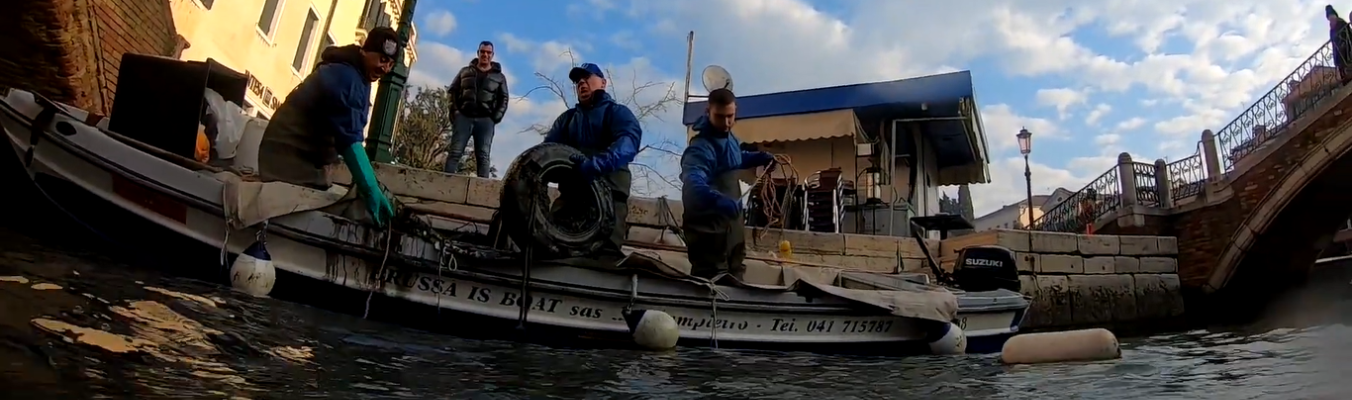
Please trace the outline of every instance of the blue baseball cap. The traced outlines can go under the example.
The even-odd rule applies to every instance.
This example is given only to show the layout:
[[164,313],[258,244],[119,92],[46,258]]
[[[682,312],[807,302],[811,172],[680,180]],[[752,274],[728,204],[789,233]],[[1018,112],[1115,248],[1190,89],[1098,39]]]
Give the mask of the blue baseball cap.
[[577,83],[576,82],[594,75],[603,79],[606,79],[602,69],[594,63],[584,63],[571,69],[568,76],[571,82]]

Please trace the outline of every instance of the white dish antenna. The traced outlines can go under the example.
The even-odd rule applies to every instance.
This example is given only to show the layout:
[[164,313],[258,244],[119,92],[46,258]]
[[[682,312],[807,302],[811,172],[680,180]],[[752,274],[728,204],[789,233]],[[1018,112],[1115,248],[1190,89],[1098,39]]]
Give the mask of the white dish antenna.
[[702,73],[702,79],[705,90],[711,92],[717,89],[723,89],[734,90],[733,80],[729,72],[723,67],[716,65],[710,65],[705,68]]

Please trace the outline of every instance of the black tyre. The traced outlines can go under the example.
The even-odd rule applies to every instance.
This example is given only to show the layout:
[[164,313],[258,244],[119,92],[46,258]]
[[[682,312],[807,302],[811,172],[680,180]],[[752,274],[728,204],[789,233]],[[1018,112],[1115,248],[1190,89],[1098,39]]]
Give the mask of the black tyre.
[[[534,245],[537,250],[543,250],[554,255],[568,257],[580,257],[594,253],[607,242],[614,228],[616,218],[613,207],[611,189],[600,179],[589,182],[582,182],[570,157],[582,153],[571,146],[553,143],[544,143],[528,149],[515,159],[505,175],[500,200],[500,214],[508,235],[519,246]],[[569,204],[565,210],[552,210],[548,187],[549,183],[569,185],[573,190],[568,199]]]

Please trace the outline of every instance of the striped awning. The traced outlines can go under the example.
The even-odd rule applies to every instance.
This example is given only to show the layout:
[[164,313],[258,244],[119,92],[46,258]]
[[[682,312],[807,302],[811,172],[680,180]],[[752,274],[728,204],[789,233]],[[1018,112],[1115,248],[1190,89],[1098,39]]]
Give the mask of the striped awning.
[[[732,131],[740,141],[746,143],[763,143],[826,139],[841,137],[853,137],[861,128],[854,111],[850,109],[844,109],[824,112],[743,119],[738,119]],[[695,134],[688,126],[687,131],[688,138]]]

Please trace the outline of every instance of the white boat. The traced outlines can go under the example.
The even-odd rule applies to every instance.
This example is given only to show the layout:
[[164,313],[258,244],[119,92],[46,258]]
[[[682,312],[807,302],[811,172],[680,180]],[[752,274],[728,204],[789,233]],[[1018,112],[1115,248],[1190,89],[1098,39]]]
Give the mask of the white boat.
[[[49,199],[80,220],[87,204],[103,203],[179,237],[236,256],[262,237],[278,276],[276,291],[314,293],[307,301],[322,306],[358,299],[370,304],[370,293],[380,294],[378,302],[399,313],[397,320],[421,327],[430,320],[438,327],[475,336],[503,337],[524,327],[530,339],[564,343],[600,343],[607,346],[633,346],[638,311],[662,311],[674,318],[680,345],[883,354],[945,353],[965,339],[967,352],[994,352],[1017,330],[1029,305],[1026,297],[1007,289],[971,293],[930,284],[924,274],[881,274],[780,266],[779,282],[712,283],[682,273],[683,253],[662,250],[630,249],[623,263],[604,268],[541,262],[522,269],[521,255],[420,230],[375,231],[342,216],[344,187],[325,192],[282,183],[247,182],[238,174],[192,163],[89,123],[89,113],[12,89],[0,103],[0,120],[16,157],[7,163],[27,174]],[[107,236],[127,238],[143,235],[128,226],[93,225]],[[58,183],[74,190],[49,190]]]

